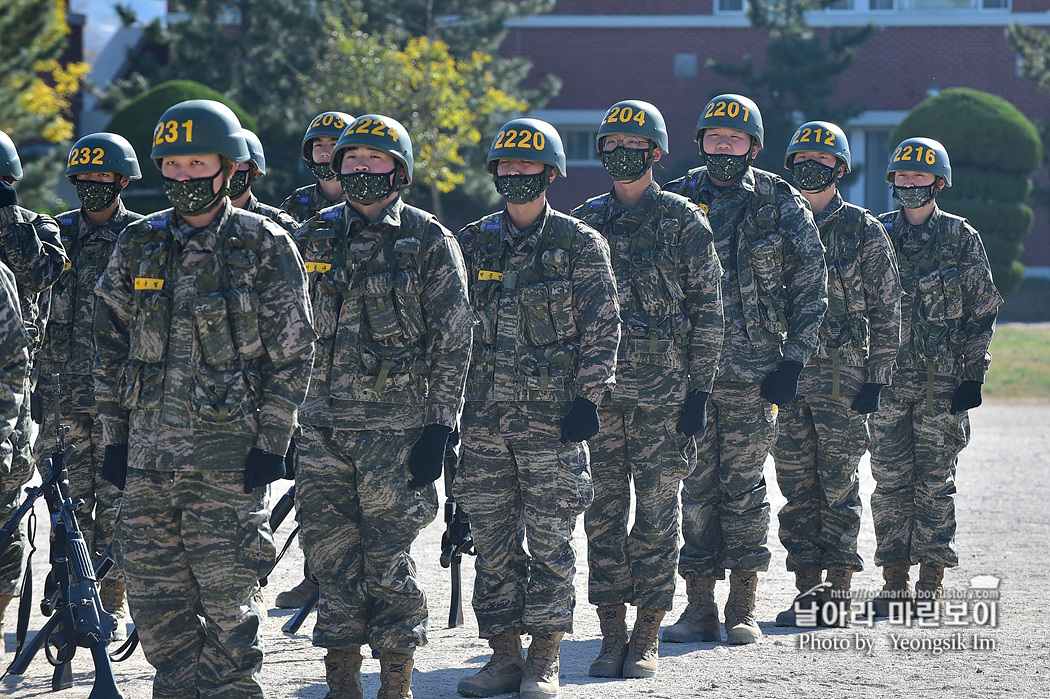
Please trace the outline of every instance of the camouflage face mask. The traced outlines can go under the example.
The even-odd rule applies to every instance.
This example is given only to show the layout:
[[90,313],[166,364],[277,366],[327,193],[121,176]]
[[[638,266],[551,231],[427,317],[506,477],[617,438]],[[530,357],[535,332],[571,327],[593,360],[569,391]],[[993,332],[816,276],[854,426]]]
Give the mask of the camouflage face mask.
[[623,146],[617,146],[611,151],[604,151],[601,155],[601,160],[604,167],[616,181],[629,182],[635,181],[642,177],[651,165],[649,149],[630,149]]
[[102,182],[78,179],[75,183],[77,194],[84,209],[91,212],[97,212],[105,210],[114,202],[121,191],[120,183],[116,181],[112,182]]
[[536,200],[544,191],[549,183],[549,177],[546,168],[542,172],[529,175],[494,175],[494,182],[497,192],[509,203],[519,205]]
[[936,182],[928,186],[901,187],[896,185],[892,186],[893,194],[893,198],[899,202],[903,208],[910,209],[915,209],[923,207],[933,201],[937,193]]
[[311,161],[307,166],[317,179],[324,181],[330,181],[336,178],[337,174],[331,168],[329,163],[319,163]]
[[221,166],[219,171],[209,176],[181,181],[163,177],[163,191],[178,213],[184,216],[195,216],[207,213],[215,208],[222,199],[226,191],[225,185],[218,194],[213,188],[213,181],[216,176],[223,172]]
[[800,190],[811,192],[824,192],[835,182],[836,167],[830,167],[815,160],[807,160],[792,164],[791,176],[794,183]]
[[391,183],[392,177],[397,170],[396,165],[393,170],[383,173],[360,172],[356,173],[339,175],[339,181],[348,200],[363,205],[368,205],[376,203],[386,198],[394,189]]
[[734,180],[745,172],[750,164],[749,155],[715,155],[704,153],[703,158],[709,173],[712,177],[720,181],[726,182]]
[[233,199],[237,199],[244,195],[251,184],[251,169],[246,170],[235,170],[228,186],[229,196]]

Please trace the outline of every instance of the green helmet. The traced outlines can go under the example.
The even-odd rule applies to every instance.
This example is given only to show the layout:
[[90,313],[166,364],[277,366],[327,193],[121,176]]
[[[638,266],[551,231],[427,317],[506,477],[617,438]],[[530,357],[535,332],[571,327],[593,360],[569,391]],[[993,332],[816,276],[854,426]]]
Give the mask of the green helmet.
[[347,125],[354,121],[354,117],[347,113],[336,111],[327,111],[319,114],[312,120],[302,140],[301,147],[302,158],[308,163],[313,162],[311,141],[318,137],[330,137],[339,139]]
[[4,132],[0,130],[0,177],[10,177],[16,180],[22,179],[23,174],[17,150],[11,138]]
[[487,171],[491,174],[495,174],[498,160],[508,158],[534,161],[552,166],[560,176],[566,177],[566,158],[564,145],[556,128],[547,122],[532,118],[519,118],[510,121],[503,125],[496,134],[489,151],[487,161]]
[[142,177],[136,154],[131,144],[123,137],[115,133],[101,132],[84,136],[74,144],[68,156],[66,175],[72,182],[77,174],[107,172],[117,173],[131,180],[137,180]]
[[249,130],[245,129],[241,132],[244,138],[250,155],[248,162],[255,166],[258,171],[259,176],[265,175],[265,153],[261,141],[255,133]]
[[414,163],[414,159],[411,138],[403,125],[392,118],[382,115],[371,114],[358,117],[351,122],[341,135],[333,151],[329,165],[333,172],[339,174],[344,151],[351,146],[364,146],[386,152],[403,166],[403,185],[411,185]]
[[943,178],[946,186],[951,187],[951,167],[949,157],[943,145],[936,140],[916,137],[903,140],[892,153],[886,171],[886,181],[892,183],[894,178],[893,173],[897,171],[910,171],[928,173]]
[[604,136],[611,134],[628,134],[646,138],[654,142],[666,155],[668,151],[668,137],[664,119],[660,111],[652,104],[638,100],[627,100],[616,103],[608,110],[601,123],[595,141],[596,151],[600,157],[602,153],[601,143]]
[[721,127],[735,129],[750,134],[756,141],[759,148],[763,148],[764,130],[761,113],[757,106],[750,98],[737,94],[728,93],[717,96],[708,102],[702,112],[697,124],[694,140],[700,141],[703,129]]
[[184,101],[168,108],[161,117],[154,131],[153,148],[150,156],[159,168],[164,157],[172,155],[186,155],[216,153],[235,163],[246,162],[250,156],[242,133],[243,128],[234,112],[226,105],[213,100],[196,99]]
[[826,121],[811,121],[800,126],[793,136],[786,151],[784,166],[790,171],[794,154],[801,151],[814,151],[828,153],[844,162],[846,174],[851,171],[851,155],[848,141],[842,129],[836,125]]

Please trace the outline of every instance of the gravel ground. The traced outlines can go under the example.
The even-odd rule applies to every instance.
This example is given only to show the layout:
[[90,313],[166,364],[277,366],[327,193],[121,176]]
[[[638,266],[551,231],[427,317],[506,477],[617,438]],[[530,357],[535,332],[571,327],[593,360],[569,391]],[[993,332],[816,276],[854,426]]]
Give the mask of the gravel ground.
[[[1001,578],[996,625],[918,628],[882,621],[873,626],[811,631],[775,628],[773,618],[793,599],[793,579],[784,569],[785,552],[777,538],[775,516],[770,534],[773,557],[769,572],[760,576],[758,614],[765,636],[760,644],[738,647],[716,644],[662,644],[660,671],[656,678],[640,680],[600,680],[586,675],[600,644],[595,610],[586,600],[585,540],[581,517],[576,530],[578,552],[576,629],[562,644],[560,697],[586,699],[616,697],[831,697],[894,697],[906,693],[929,697],[1050,697],[1050,639],[1045,622],[1050,596],[1050,519],[1048,515],[1050,466],[1050,401],[989,403],[971,413],[973,441],[960,457],[957,501],[960,566],[945,573],[945,588],[962,592],[976,575]],[[430,644],[417,653],[413,690],[417,699],[454,696],[458,678],[475,671],[487,660],[488,646],[477,637],[477,625],[469,605],[473,574],[472,559],[465,559],[463,574],[466,606],[464,627],[446,629],[450,585],[448,573],[437,564],[443,522],[439,519],[422,533],[412,550],[431,603]],[[263,678],[268,698],[320,699],[325,693],[323,651],[311,645],[312,616],[294,637],[280,632],[289,612],[271,609],[264,629],[266,649]],[[150,698],[152,671],[139,650],[129,661],[114,666],[120,689],[127,699]],[[40,654],[25,677],[4,679],[0,693],[18,697],[49,697],[51,668]],[[871,565],[875,546],[870,511],[866,508],[859,549],[868,567],[854,577],[854,589],[877,589],[881,584],[880,572]],[[264,591],[267,602],[299,580],[301,553],[293,546]],[[56,695],[65,699],[82,699],[90,694],[93,670],[89,653],[84,649],[74,658],[75,686]],[[366,657],[363,672],[365,696],[376,696],[379,662]],[[46,540],[41,532],[34,562],[42,581],[47,559]],[[768,461],[767,480],[774,513],[783,502]],[[874,486],[866,458],[862,465],[862,494],[866,503]],[[684,582],[680,579],[674,610],[665,622],[671,624],[685,604]],[[14,646],[13,612],[9,612],[4,640],[10,653]],[[717,587],[720,606],[728,593],[728,582]],[[276,535],[282,543],[292,527],[287,522]],[[30,628],[39,629],[43,622],[37,609]],[[944,652],[930,649],[939,642]]]

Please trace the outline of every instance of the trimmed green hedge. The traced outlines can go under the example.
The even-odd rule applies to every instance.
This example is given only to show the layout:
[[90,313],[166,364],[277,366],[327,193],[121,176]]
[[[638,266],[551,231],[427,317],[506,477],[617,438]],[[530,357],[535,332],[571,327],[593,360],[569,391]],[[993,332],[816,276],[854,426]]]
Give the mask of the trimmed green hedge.
[[1028,201],[1035,185],[1026,173],[1008,172],[964,166],[956,166],[953,161],[952,173],[953,181],[952,187],[945,190],[939,195],[939,199],[966,200],[996,200],[1002,202],[1022,203]]
[[244,127],[253,131],[258,130],[255,121],[240,107],[209,87],[193,81],[180,80],[162,83],[138,96],[115,114],[106,127],[106,131],[120,134],[131,142],[138,157],[143,178],[129,185],[123,196],[129,209],[145,214],[171,206],[161,190],[161,178],[158,170],[148,157],[151,151],[154,130],[162,114],[170,107],[182,101],[193,99],[211,99],[225,104],[233,110]]

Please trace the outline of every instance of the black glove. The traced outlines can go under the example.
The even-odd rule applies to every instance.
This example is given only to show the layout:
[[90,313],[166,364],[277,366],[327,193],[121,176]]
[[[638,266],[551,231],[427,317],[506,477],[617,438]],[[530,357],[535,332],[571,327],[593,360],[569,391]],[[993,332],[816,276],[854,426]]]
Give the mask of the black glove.
[[247,456],[244,469],[244,493],[249,494],[257,487],[262,487],[285,476],[285,455],[273,454],[262,450],[254,446]]
[[771,403],[780,406],[786,405],[795,399],[798,389],[798,380],[803,370],[803,366],[796,361],[782,361],[775,370],[765,377],[761,385],[760,392],[761,397]]
[[100,474],[103,479],[112,484],[122,491],[126,484],[128,464],[128,445],[124,444],[117,445],[105,445],[104,458]]
[[445,450],[452,429],[443,424],[426,424],[421,435],[414,444],[410,453],[408,466],[411,476],[408,487],[417,490],[434,482],[441,476],[443,467]]
[[290,440],[289,446],[284,459],[285,474],[284,479],[295,480],[295,471],[297,456],[297,447],[294,435]]
[[1,179],[0,180],[0,208],[16,205],[18,204],[18,196],[13,186],[9,183]]
[[562,444],[584,441],[593,437],[599,432],[601,426],[596,404],[582,397],[577,397],[562,421],[560,440]]
[[982,404],[982,382],[971,380],[963,380],[955,391],[952,398],[951,403],[950,413],[954,415],[962,411],[978,407]]
[[851,405],[852,410],[862,414],[868,414],[877,412],[880,406],[880,400],[882,384],[874,383],[865,383],[860,391],[853,401]]
[[704,431],[707,423],[707,402],[711,393],[696,390],[689,393],[680,415],[676,424],[676,432],[691,437]]
[[44,410],[43,399],[38,388],[30,393],[30,412],[32,421],[39,425],[43,425],[43,414]]

